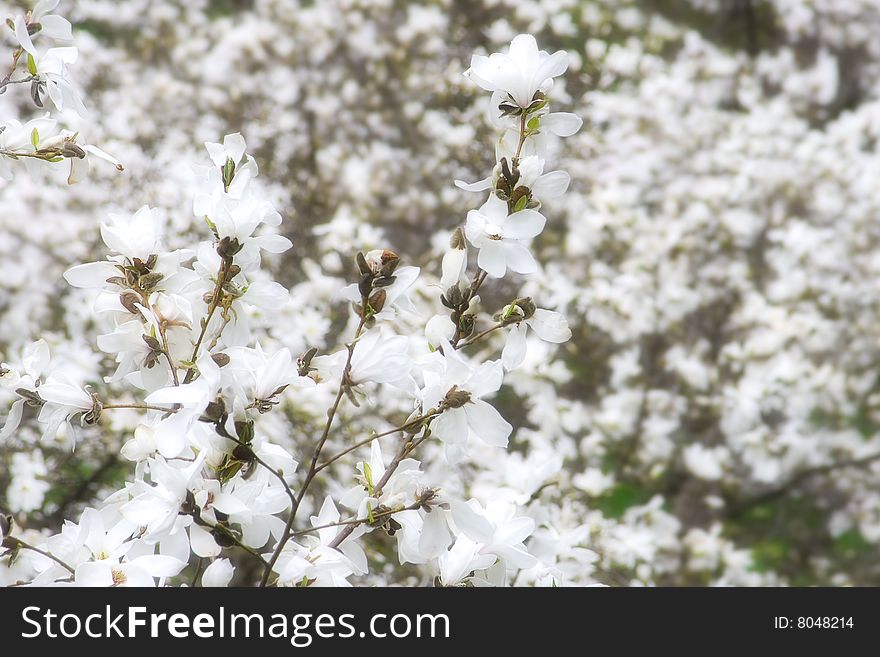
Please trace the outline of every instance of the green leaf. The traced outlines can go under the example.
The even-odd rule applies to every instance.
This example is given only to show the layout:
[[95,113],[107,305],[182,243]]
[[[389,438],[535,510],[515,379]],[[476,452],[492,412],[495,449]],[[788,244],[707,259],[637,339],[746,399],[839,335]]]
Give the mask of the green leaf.
[[32,55],[28,52],[27,63],[27,69],[31,75],[37,75],[38,72],[35,60]]
[[530,131],[537,131],[540,126],[540,116],[535,116],[528,120],[527,126]]
[[524,209],[528,203],[529,199],[527,195],[523,195],[517,200],[513,209],[513,213],[520,211]]
[[38,150],[39,138],[39,134],[37,128],[33,128],[30,138],[32,144],[35,150]]
[[367,462],[363,462],[363,468],[364,476],[367,483],[369,496],[373,494],[373,479],[371,465]]

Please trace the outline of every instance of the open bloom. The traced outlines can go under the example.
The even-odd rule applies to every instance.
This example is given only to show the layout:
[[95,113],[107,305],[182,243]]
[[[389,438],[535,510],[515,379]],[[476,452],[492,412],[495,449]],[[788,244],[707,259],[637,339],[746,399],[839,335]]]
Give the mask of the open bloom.
[[[53,103],[60,112],[67,106],[81,116],[86,115],[86,110],[79,95],[72,85],[66,78],[67,68],[77,61],[78,55],[77,47],[69,46],[51,48],[42,53],[36,49],[28,33],[28,28],[22,16],[15,20],[15,34],[21,46],[28,53],[29,59],[33,61],[29,65],[34,72],[35,84],[45,85],[46,90]],[[39,99],[39,94],[35,94],[35,100]],[[37,105],[42,106],[41,100]]]
[[479,554],[494,554],[510,568],[528,568],[536,563],[536,558],[529,553],[522,542],[535,530],[535,520],[526,516],[516,517],[516,505],[505,501],[492,502],[484,509],[477,500],[473,499],[466,502],[453,502],[452,507],[452,517],[458,529],[470,539],[480,544]]
[[[510,370],[515,368],[522,364],[526,356],[527,348],[526,338],[527,332],[530,328],[540,339],[553,343],[563,343],[571,338],[571,331],[563,314],[538,308],[530,316],[509,326],[507,338],[502,354],[502,359],[505,369]],[[510,311],[510,305],[502,311],[503,315]],[[513,311],[516,315],[519,307],[514,307]]]
[[437,352],[438,357],[434,364],[429,363],[425,371],[425,386],[422,391],[423,409],[442,407],[446,409],[431,423],[431,430],[439,439],[449,444],[463,445],[471,434],[485,443],[493,446],[506,447],[512,428],[490,404],[481,398],[500,389],[503,378],[503,369],[500,361],[491,361],[475,367],[466,362],[447,342],[442,357]]
[[471,65],[465,74],[482,88],[488,91],[503,93],[511,101],[521,108],[527,108],[535,98],[537,92],[547,93],[552,85],[552,79],[564,73],[568,66],[566,51],[558,51],[552,55],[543,50],[539,51],[534,36],[522,34],[514,38],[507,53],[494,53],[489,56],[473,55]]
[[529,250],[523,242],[540,234],[546,222],[545,217],[535,210],[524,209],[509,215],[507,204],[493,194],[478,210],[471,210],[468,214],[465,233],[469,241],[479,250],[478,265],[494,278],[499,278],[504,276],[508,268],[515,272],[523,274],[533,273],[538,268]]
[[[570,175],[562,171],[552,171],[544,174],[545,160],[535,155],[529,155],[520,159],[517,169],[519,176],[515,186],[527,188],[528,192],[527,198],[538,202],[549,199],[557,198],[564,194],[570,184]],[[502,165],[496,165],[492,176],[474,183],[466,183],[459,180],[455,181],[456,186],[464,190],[477,192],[492,189],[496,186],[498,179],[502,174]],[[501,156],[507,158],[508,162],[512,161],[512,154]]]

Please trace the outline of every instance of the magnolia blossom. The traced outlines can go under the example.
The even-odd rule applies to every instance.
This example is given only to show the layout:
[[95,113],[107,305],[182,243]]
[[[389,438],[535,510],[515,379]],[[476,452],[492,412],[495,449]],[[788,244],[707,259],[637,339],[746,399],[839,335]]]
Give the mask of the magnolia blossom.
[[[412,389],[412,380],[409,373],[413,363],[409,355],[409,340],[404,336],[391,335],[379,330],[371,330],[362,335],[355,344],[348,375],[349,382],[354,385],[360,385],[366,382],[391,384],[406,389]],[[342,374],[342,369],[348,357],[348,350],[344,349],[328,356],[320,356],[312,360],[313,366],[318,369],[324,379],[338,379]]]
[[[511,370],[521,365],[526,356],[527,348],[526,336],[529,328],[541,339],[553,343],[562,343],[568,341],[571,337],[571,331],[564,316],[555,312],[538,308],[530,316],[510,325],[508,329],[507,337],[502,354],[502,362],[506,370]],[[521,308],[508,306],[502,312],[502,316],[514,318],[520,314]]]
[[524,242],[540,234],[546,222],[545,217],[535,210],[524,209],[509,215],[507,204],[493,194],[478,210],[471,210],[468,214],[465,233],[472,245],[479,249],[478,265],[494,278],[503,277],[508,269],[521,274],[536,272],[537,266],[533,257]]
[[33,73],[46,87],[47,93],[59,112],[68,107],[82,116],[86,115],[86,110],[80,97],[73,86],[66,78],[68,67],[76,62],[78,55],[78,49],[71,46],[51,48],[42,53],[36,49],[30,36],[23,17],[19,16],[14,23],[16,36],[21,46],[27,53],[32,63]]
[[[496,286],[493,278],[537,269],[525,241],[540,234],[546,219],[533,208],[567,189],[568,174],[545,170],[544,138],[553,122],[543,93],[565,68],[565,54],[547,55],[521,35],[506,54],[474,59],[471,78],[490,87],[509,118],[504,129],[519,129],[517,148],[505,156],[518,178],[501,168],[489,179],[494,192],[453,234],[447,251],[433,263],[379,248],[358,253],[354,276],[336,257],[365,245],[388,243],[381,230],[360,221],[362,208],[341,204],[329,224],[314,231],[316,250],[298,254],[295,272],[279,261],[285,278],[298,281],[290,290],[275,281],[264,261],[292,247],[288,235],[310,226],[286,227],[268,195],[285,198],[273,180],[261,186],[257,164],[240,132],[206,144],[190,190],[194,227],[169,204],[180,201],[173,188],[158,196],[162,205],[111,215],[99,224],[105,258],[67,268],[65,279],[78,290],[57,297],[61,347],[51,361],[44,341],[0,373],[5,394],[14,401],[2,434],[16,449],[7,497],[15,513],[54,513],[51,470],[61,464],[52,450],[33,450],[32,425],[51,435],[64,423],[94,425],[96,440],[80,453],[83,461],[105,458],[101,450],[115,449],[131,470],[123,483],[96,470],[99,505],[56,530],[24,530],[4,519],[1,531],[27,539],[38,551],[23,548],[8,574],[0,569],[1,580],[84,586],[227,585],[260,581],[281,586],[342,586],[391,582],[395,566],[378,534],[393,536],[406,578],[453,585],[503,585],[518,572],[525,584],[551,581],[570,558],[581,566],[577,550],[560,558],[533,536],[537,517],[552,530],[561,511],[544,503],[555,493],[547,479],[560,476],[569,428],[556,418],[559,404],[524,409],[523,455],[485,459],[486,447],[506,447],[513,428],[488,401],[501,387],[509,352],[527,328],[561,339],[566,322],[550,312],[513,304],[494,317],[512,332],[502,353],[486,318],[519,280]],[[38,160],[71,159],[71,180],[78,179],[90,157],[111,157],[46,119],[10,126],[0,141]],[[63,75],[74,53],[64,49],[38,50],[36,22],[45,19],[47,36],[67,34],[64,24],[51,18],[52,2],[41,2],[33,14],[15,24],[29,66],[58,105],[70,106]],[[352,179],[394,190],[376,153],[340,152]],[[422,189],[390,198],[388,207],[421,202]],[[500,196],[516,182],[521,188],[512,213]],[[536,425],[561,442],[538,445]],[[577,308],[561,288],[551,303]],[[511,393],[525,398],[520,377],[510,377]],[[342,227],[347,235],[327,253],[326,244]],[[155,162],[167,163],[185,151],[179,143],[172,158],[157,152]],[[536,296],[548,287],[539,277],[528,285]],[[468,260],[468,242],[477,249],[475,268]],[[189,230],[200,231],[200,240],[186,241]],[[357,198],[369,198],[370,187],[360,187]],[[470,456],[464,468],[448,467]],[[531,556],[532,542],[543,552]]]
[[[570,182],[570,177],[568,173],[561,171],[555,171],[544,173],[545,160],[534,155],[529,155],[520,159],[517,169],[520,176],[515,186],[522,186],[530,190],[530,197],[536,201],[557,198],[564,194]],[[501,165],[496,165],[492,176],[471,184],[459,180],[455,181],[456,186],[466,191],[480,192],[494,188],[498,179],[502,174],[502,169]],[[501,155],[511,162],[513,155]]]
[[31,11],[30,14],[29,24],[32,26],[39,25],[38,35],[45,36],[60,41],[73,41],[72,29],[70,22],[60,15],[51,13],[59,6],[61,0],[39,0]]
[[474,55],[466,75],[484,90],[503,93],[505,98],[523,109],[529,107],[538,92],[547,93],[552,86],[553,78],[563,74],[568,66],[568,58],[565,51],[558,51],[551,55],[542,50],[539,51],[534,36],[522,34],[514,38],[507,53],[494,53],[489,56]]
[[495,392],[500,388],[503,378],[503,369],[501,361],[492,361],[475,366],[467,362],[447,343],[444,347],[442,356],[438,353],[432,364],[425,369],[425,384],[421,392],[423,409],[445,408],[441,414],[432,421],[431,430],[441,441],[454,445],[464,445],[470,435],[487,444],[506,448],[512,426],[502,418],[498,411],[482,398]]

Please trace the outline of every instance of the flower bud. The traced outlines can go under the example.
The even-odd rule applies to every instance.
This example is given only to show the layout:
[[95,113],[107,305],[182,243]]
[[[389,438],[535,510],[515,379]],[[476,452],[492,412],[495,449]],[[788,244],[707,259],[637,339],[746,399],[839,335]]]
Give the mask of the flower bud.
[[386,302],[387,294],[384,289],[380,289],[369,298],[368,303],[374,314],[381,312]]
[[466,270],[467,262],[467,250],[463,234],[460,228],[457,228],[450,240],[450,249],[444,254],[441,265],[441,287],[445,290],[457,285],[463,278]]
[[223,258],[230,258],[239,252],[242,248],[242,246],[237,239],[226,236],[219,241],[216,248],[218,254]]
[[475,315],[471,314],[463,314],[459,320],[460,334],[462,338],[467,338],[473,333],[475,325]]
[[119,300],[122,306],[132,314],[138,314],[139,311],[136,305],[142,301],[139,295],[133,292],[129,291],[119,295]]

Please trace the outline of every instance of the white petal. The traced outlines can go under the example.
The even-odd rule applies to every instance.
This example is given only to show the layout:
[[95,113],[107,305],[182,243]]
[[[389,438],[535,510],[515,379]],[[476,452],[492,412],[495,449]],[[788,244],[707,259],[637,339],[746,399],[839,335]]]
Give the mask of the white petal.
[[561,171],[553,171],[539,177],[531,189],[534,195],[543,200],[557,198],[566,192],[570,183],[570,176],[567,172]]
[[508,207],[507,202],[503,201],[495,194],[490,194],[486,202],[480,207],[479,212],[483,214],[490,222],[499,225],[503,224],[508,215]]
[[44,34],[49,37],[57,40],[66,41],[73,41],[71,23],[66,19],[57,15],[47,15],[39,21],[42,26],[41,34]]
[[465,191],[474,192],[482,192],[491,189],[493,185],[493,181],[491,177],[486,178],[470,184],[460,180],[455,180],[454,182],[457,187]]
[[527,350],[526,334],[527,328],[524,322],[512,327],[508,334],[504,348],[502,352],[502,361],[505,369],[510,370],[514,369],[522,364],[526,356]]
[[286,302],[289,298],[288,290],[275,281],[256,281],[249,286],[244,298],[244,300],[253,305],[268,310],[276,310]]
[[213,537],[207,530],[196,524],[192,524],[189,529],[191,549],[193,553],[200,557],[206,558],[209,557],[215,557],[221,553],[221,549]]
[[544,228],[546,222],[546,218],[536,210],[526,209],[517,212],[509,216],[503,224],[503,232],[504,238],[515,239],[529,239],[539,235]]
[[13,402],[13,403],[7,417],[3,428],[0,432],[0,440],[6,439],[13,434],[20,424],[23,412],[24,400],[20,399]]
[[156,554],[139,556],[132,560],[130,564],[139,568],[143,568],[147,572],[153,577],[168,577],[176,575],[186,566],[186,563],[175,558],[168,556]]
[[466,502],[454,501],[451,505],[452,517],[458,530],[477,543],[491,543],[494,533],[494,528],[491,522],[478,512],[477,505]]
[[232,579],[234,572],[234,568],[229,559],[217,559],[208,566],[203,573],[201,579],[201,583],[203,587],[227,587]]
[[560,343],[565,342],[570,339],[572,334],[565,317],[560,313],[555,312],[542,309],[537,309],[532,318],[526,321],[538,337],[546,341],[554,343]]
[[69,269],[64,273],[64,277],[71,286],[82,288],[103,288],[106,284],[107,279],[119,275],[119,271],[115,268],[113,264],[107,261],[82,264],[75,266]]
[[568,67],[568,54],[564,51],[560,50],[549,56],[540,64],[533,77],[533,83],[538,86],[549,78],[557,77],[565,72]]
[[233,495],[226,493],[221,493],[215,500],[213,504],[214,508],[228,515],[247,513],[249,512],[249,507],[242,501]]
[[83,563],[76,567],[75,576],[75,585],[86,587],[108,587],[112,586],[114,582],[111,567],[109,563],[105,561]]
[[531,253],[527,247],[521,243],[511,240],[503,240],[501,243],[507,265],[512,271],[522,274],[529,274],[537,271],[537,265]]
[[483,363],[479,365],[467,379],[465,387],[474,397],[479,398],[497,391],[500,387],[503,381],[503,370],[500,362],[496,360]]
[[450,542],[450,534],[444,511],[440,509],[435,509],[425,514],[421,533],[418,544],[418,549],[421,556],[427,559],[435,558],[445,550],[446,550]]
[[443,442],[455,444],[462,444],[466,442],[468,434],[468,426],[467,417],[464,411],[460,408],[446,410],[431,423],[431,431],[435,435]]
[[25,51],[35,57],[37,57],[37,53],[27,29],[23,15],[16,18],[14,25],[16,37]]
[[512,427],[498,412],[495,408],[483,400],[477,399],[465,405],[464,409],[467,415],[467,423],[475,435],[484,442],[492,446],[507,447],[508,439],[512,431]]
[[246,141],[240,133],[234,133],[225,136],[223,142],[223,146],[226,151],[228,156],[237,164],[240,162],[246,150]]
[[508,264],[505,255],[505,251],[500,242],[487,240],[482,246],[479,251],[478,258],[478,263],[479,267],[486,271],[488,275],[494,278],[500,278],[505,275]]
[[37,391],[40,397],[46,401],[85,410],[91,409],[93,404],[92,397],[84,390],[75,385],[68,383],[56,380],[50,377],[44,384],[39,387]]
[[582,126],[582,119],[575,114],[563,112],[555,112],[546,115],[541,120],[541,127],[554,134],[560,137],[567,137],[576,133]]

